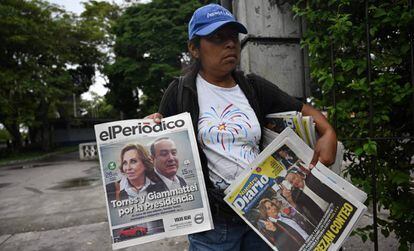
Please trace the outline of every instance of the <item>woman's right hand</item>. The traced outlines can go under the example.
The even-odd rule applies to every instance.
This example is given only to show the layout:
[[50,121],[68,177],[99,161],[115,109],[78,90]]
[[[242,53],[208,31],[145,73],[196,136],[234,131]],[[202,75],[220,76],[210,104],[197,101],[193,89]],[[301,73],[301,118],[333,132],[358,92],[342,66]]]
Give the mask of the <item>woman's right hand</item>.
[[163,115],[159,113],[155,113],[151,114],[145,117],[144,119],[153,119],[154,122],[158,124],[161,123],[161,119],[163,118]]

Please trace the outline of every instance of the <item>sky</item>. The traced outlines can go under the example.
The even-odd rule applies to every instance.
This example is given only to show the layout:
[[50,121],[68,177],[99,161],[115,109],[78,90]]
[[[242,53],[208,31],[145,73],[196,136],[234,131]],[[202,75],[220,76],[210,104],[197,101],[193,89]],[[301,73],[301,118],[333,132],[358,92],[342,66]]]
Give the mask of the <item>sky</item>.
[[[96,93],[101,96],[105,95],[108,90],[108,89],[104,87],[105,81],[105,79],[100,72],[96,72],[94,84],[90,86],[89,91],[81,95],[82,99],[92,100],[91,91],[92,91]],[[84,0],[49,0],[47,1],[61,6],[66,10],[78,14],[80,14],[84,9],[82,3],[83,2],[87,2]],[[122,2],[120,1],[116,1],[117,3]]]

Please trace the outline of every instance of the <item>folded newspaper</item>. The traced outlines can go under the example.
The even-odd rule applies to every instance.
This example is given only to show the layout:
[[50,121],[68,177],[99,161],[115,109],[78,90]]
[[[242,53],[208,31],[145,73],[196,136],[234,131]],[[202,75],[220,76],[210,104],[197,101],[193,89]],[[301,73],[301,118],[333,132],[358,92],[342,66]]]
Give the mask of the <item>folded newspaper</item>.
[[170,237],[209,230],[213,228],[212,220],[199,158],[196,141],[190,115],[186,112],[178,115],[163,119],[160,124],[155,124],[151,119],[118,121],[96,125],[95,129],[101,170],[106,199],[107,210],[113,249],[117,249]]
[[311,148],[301,140],[295,132],[288,127],[280,133],[278,137],[249,165],[250,169],[243,174],[225,190],[226,195],[224,199],[246,222],[255,231],[275,250],[338,250],[355,226],[358,220],[366,210],[366,206],[362,204],[366,198],[366,194],[328,169],[323,164],[319,163],[311,170],[307,168],[312,158],[313,152]]
[[[265,124],[262,137],[263,139],[263,147],[265,147],[271,143],[284,129],[288,127],[295,131],[298,136],[304,141],[313,149],[316,144],[317,134],[314,121],[312,116],[302,116],[301,112],[293,111],[288,112],[274,113],[266,115]],[[340,172],[341,170],[343,160],[344,148],[343,144],[340,142],[338,142],[337,147],[337,151],[335,161],[329,168],[336,171]]]
[[295,111],[288,111],[290,112],[275,113],[267,115],[265,120],[266,128],[276,133],[276,134],[281,133],[284,129],[288,127],[295,131],[300,138],[307,143],[310,147],[314,148],[316,143],[317,135],[315,128],[315,124],[313,120],[312,116],[302,116],[301,112]]

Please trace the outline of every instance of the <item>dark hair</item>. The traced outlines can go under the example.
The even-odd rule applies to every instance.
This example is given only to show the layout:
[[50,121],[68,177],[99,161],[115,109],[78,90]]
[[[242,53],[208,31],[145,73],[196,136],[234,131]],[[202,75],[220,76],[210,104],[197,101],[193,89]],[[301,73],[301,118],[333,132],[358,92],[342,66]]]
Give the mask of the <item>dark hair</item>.
[[[201,63],[200,59],[196,58],[194,58],[189,52],[190,57],[190,61],[189,65],[183,68],[182,73],[184,75],[187,73],[191,73],[189,72],[196,74],[201,68]],[[190,40],[189,39],[188,44],[192,44],[197,48],[199,49],[200,47],[200,38],[199,36],[195,36]]]
[[155,157],[156,153],[155,148],[155,144],[159,142],[159,141],[166,140],[172,141],[174,143],[169,137],[160,137],[162,138],[157,138],[157,139],[153,141],[150,147],[150,152],[153,157]]

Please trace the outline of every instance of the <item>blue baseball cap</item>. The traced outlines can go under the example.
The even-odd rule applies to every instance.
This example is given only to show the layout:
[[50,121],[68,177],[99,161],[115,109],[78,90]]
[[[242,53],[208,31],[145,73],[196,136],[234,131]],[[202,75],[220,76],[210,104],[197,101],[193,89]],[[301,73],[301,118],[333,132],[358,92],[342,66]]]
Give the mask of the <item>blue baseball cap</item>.
[[234,24],[234,25],[240,33],[247,34],[247,30],[244,25],[236,21],[234,17],[228,10],[221,6],[217,4],[211,4],[198,8],[193,14],[188,26],[189,39],[190,41],[195,35],[201,36],[205,36],[209,35],[224,25],[229,24]]

